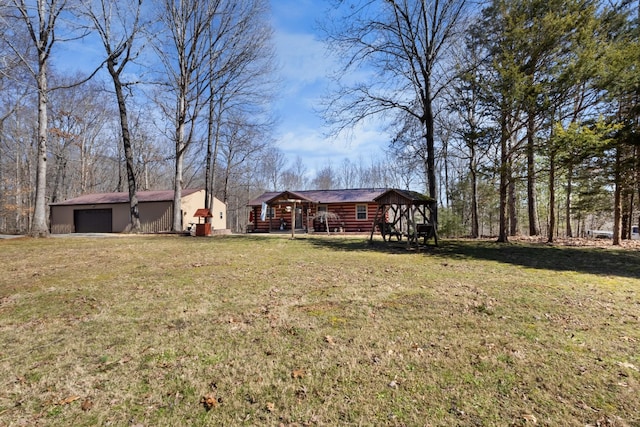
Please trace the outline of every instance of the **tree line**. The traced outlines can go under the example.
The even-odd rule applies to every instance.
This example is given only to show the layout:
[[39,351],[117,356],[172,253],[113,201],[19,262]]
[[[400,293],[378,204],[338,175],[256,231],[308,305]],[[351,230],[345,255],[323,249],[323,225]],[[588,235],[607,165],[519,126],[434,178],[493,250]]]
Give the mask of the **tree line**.
[[[396,155],[421,160],[426,193],[439,201],[435,217],[442,234],[478,236],[494,234],[501,243],[516,235],[545,236],[550,242],[559,236],[575,236],[610,223],[615,244],[630,236],[632,224],[637,224],[637,208],[640,195],[640,156],[638,152],[638,119],[640,2],[584,0],[495,0],[476,2],[461,0],[428,1],[394,0],[384,1],[358,0],[341,2],[326,27],[327,41],[344,59],[342,68],[336,73],[337,94],[327,99],[325,115],[339,132],[372,117],[385,119]],[[365,76],[354,82],[353,71]]]
[[[638,150],[638,81],[640,1],[567,0],[495,0],[479,2],[464,0],[344,0],[332,2],[322,23],[326,45],[340,59],[322,113],[335,137],[362,123],[374,121],[390,138],[384,157],[333,160],[310,174],[300,158],[287,159],[273,137],[275,121],[270,108],[278,87],[268,3],[264,0],[139,0],[132,2],[109,0],[7,0],[0,5],[0,231],[47,235],[48,204],[88,192],[129,191],[131,232],[139,231],[137,190],[174,188],[174,229],[180,229],[180,193],[184,187],[205,187],[208,208],[216,197],[227,204],[230,229],[243,231],[248,217],[246,202],[264,190],[393,187],[421,190],[439,201],[435,218],[443,235],[495,236],[504,243],[513,235],[545,236],[550,242],[559,236],[577,236],[611,222],[616,243],[630,235],[640,196],[640,154]],[[64,46],[89,46],[94,50],[86,72],[64,70]]]

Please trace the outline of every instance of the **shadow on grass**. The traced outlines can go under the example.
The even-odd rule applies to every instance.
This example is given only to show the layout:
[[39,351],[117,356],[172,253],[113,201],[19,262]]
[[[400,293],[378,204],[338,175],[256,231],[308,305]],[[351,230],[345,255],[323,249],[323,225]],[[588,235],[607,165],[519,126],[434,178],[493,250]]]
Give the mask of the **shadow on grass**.
[[313,245],[346,251],[372,251],[396,254],[414,254],[418,252],[425,256],[462,260],[486,260],[538,269],[561,271],[573,271],[601,275],[640,278],[640,251],[628,249],[607,249],[592,247],[554,246],[541,243],[517,243],[501,244],[489,241],[451,240],[441,241],[439,247],[429,246],[410,250],[404,242],[387,242],[352,239],[327,239],[309,240]]

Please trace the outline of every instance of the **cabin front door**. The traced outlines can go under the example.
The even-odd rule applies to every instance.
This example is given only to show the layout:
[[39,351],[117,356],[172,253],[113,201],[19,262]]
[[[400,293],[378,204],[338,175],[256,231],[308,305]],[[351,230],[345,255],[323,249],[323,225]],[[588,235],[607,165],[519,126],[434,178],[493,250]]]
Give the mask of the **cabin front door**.
[[295,221],[295,228],[298,229],[302,229],[303,227],[303,221],[302,208],[296,208]]

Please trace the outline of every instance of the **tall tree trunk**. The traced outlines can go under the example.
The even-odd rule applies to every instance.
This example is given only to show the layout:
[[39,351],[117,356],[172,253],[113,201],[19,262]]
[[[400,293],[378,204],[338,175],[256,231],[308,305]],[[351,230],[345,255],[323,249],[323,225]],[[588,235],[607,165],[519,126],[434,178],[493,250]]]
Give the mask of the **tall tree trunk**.
[[630,224],[632,216],[632,202],[633,204],[632,196],[633,194],[628,189],[623,192],[622,197],[622,203],[621,212],[622,216],[621,223],[621,239],[624,240],[630,238]]
[[529,236],[536,236],[540,235],[539,220],[537,210],[536,183],[535,158],[535,117],[533,113],[529,113],[527,121],[527,187],[528,209],[529,231]]
[[517,206],[516,183],[513,176],[513,172],[512,165],[509,163],[507,171],[508,171],[508,200],[509,222],[509,230],[510,236],[515,236],[518,234],[518,230],[519,224],[518,225]]
[[174,188],[173,213],[173,220],[172,231],[177,232],[182,231],[183,227],[182,221],[181,196],[183,181],[183,169],[185,149],[186,148],[185,139],[186,98],[186,88],[189,86],[183,82],[182,90],[177,99],[177,108],[175,150],[176,157],[175,162]]
[[[507,164],[507,173],[508,185],[507,189],[508,193],[508,210],[509,236],[515,236],[518,234],[518,230],[519,224],[518,225],[517,206],[516,183],[513,174],[513,165],[511,161],[511,157],[509,155],[509,161]],[[509,131],[509,142],[507,146],[508,152],[509,154],[513,152],[516,143],[513,141],[514,135]]]
[[[212,106],[212,101],[209,102],[209,113],[207,127],[208,125],[207,142],[207,148],[205,162],[205,207],[211,209],[211,201],[213,200],[212,179],[212,173],[213,165],[212,167],[213,147],[213,118],[214,110]],[[207,218],[207,222],[211,222],[211,218]]]
[[[221,114],[222,106],[219,104],[219,112],[216,119],[215,106],[215,101],[212,94],[209,104],[208,132],[206,170],[205,175],[206,179],[205,188],[205,199],[206,207],[213,213],[215,194],[215,182],[216,166],[219,148],[219,141],[221,125]],[[214,218],[208,218],[208,221],[212,221]],[[223,102],[220,99],[220,104]]]
[[613,245],[620,245],[621,238],[622,206],[622,189],[623,185],[621,181],[621,150],[619,146],[616,149],[615,169],[614,174],[615,179],[614,186],[614,216],[613,239]]
[[[21,151],[18,145],[16,145],[15,158],[15,189],[14,194],[15,206],[15,231],[19,232],[22,231],[30,231],[30,224],[25,228],[21,228],[20,225],[22,221],[22,214],[24,202],[23,199],[23,184],[24,180],[23,176]],[[30,169],[30,163],[27,159],[27,169]],[[31,201],[31,196],[29,194],[28,201]],[[32,158],[29,154],[28,159]]]
[[124,151],[127,176],[129,200],[130,220],[128,231],[132,233],[137,233],[141,231],[140,217],[139,212],[137,194],[137,184],[135,174],[134,157],[129,128],[127,110],[125,97],[123,93],[122,86],[119,75],[115,68],[114,58],[110,58],[107,62],[107,67],[113,81],[118,105],[123,147]]
[[118,192],[122,192],[123,190],[123,182],[122,163],[121,165],[122,159],[122,154],[121,150],[123,150],[123,148],[119,143],[117,148],[118,154],[118,180],[116,190]]
[[506,115],[503,111],[501,119],[500,155],[500,165],[499,169],[500,173],[499,194],[499,231],[498,242],[503,243],[508,243],[508,206],[507,202],[508,196],[509,177],[508,168],[509,161],[508,142],[509,135],[507,130]]
[[59,201],[59,197],[60,189],[64,187],[64,182],[65,170],[67,166],[68,160],[63,152],[62,154],[56,155],[55,174],[54,182],[53,187],[51,193],[51,203],[55,203]]
[[182,218],[181,201],[181,197],[183,181],[184,150],[182,144],[177,144],[176,151],[175,170],[174,181],[173,220],[172,231],[177,232],[182,231],[183,227]]
[[566,198],[565,202],[566,228],[566,233],[567,237],[573,237],[572,224],[571,217],[572,219],[572,205],[571,201],[572,193],[572,185],[573,165],[570,163],[568,167],[567,174]]
[[555,209],[555,152],[556,151],[552,150],[549,156],[549,184],[548,188],[549,194],[549,219],[548,238],[548,242],[551,243],[554,241],[555,229],[555,218],[556,216]]
[[31,228],[31,235],[35,237],[44,237],[48,235],[48,231],[46,209],[46,194],[47,160],[48,116],[47,112],[48,98],[46,54],[44,51],[39,51],[39,68],[37,76],[38,96],[38,132],[37,155],[36,186],[34,212]]
[[471,237],[476,238],[480,237],[479,236],[478,192],[477,175],[476,169],[475,150],[475,146],[473,143],[471,146],[470,175],[471,177],[471,190],[472,194],[471,201]]
[[81,139],[80,154],[80,194],[85,194],[86,193],[88,177],[87,166],[87,159],[86,140],[83,136]]
[[[638,147],[634,147],[635,161],[635,179],[636,193],[640,203],[640,150]],[[640,217],[638,218],[632,218],[631,223],[632,227],[634,221],[639,221],[635,223],[640,227]],[[638,6],[639,20],[640,18],[640,1]]]
[[435,200],[431,221],[436,229],[438,225],[438,202],[435,163],[435,148],[434,125],[434,119],[431,101],[431,89],[429,79],[425,79],[425,92],[424,107],[425,111],[424,118],[424,123],[426,132],[425,136],[427,148],[426,169],[428,181],[428,186],[429,196]]
[[[441,142],[443,146],[442,149],[442,163],[444,166],[444,181],[445,201],[446,203],[445,205],[448,209],[450,206],[450,194],[449,171],[448,146],[448,142],[446,138],[442,138]],[[464,220],[461,218],[461,222]]]

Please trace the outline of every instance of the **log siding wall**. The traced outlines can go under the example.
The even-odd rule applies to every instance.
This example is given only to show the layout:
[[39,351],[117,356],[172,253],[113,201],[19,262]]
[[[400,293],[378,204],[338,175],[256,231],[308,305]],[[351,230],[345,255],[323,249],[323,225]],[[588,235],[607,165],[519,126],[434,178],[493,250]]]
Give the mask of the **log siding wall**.
[[[316,217],[318,206],[326,206],[329,213],[336,214],[339,218],[328,218],[329,232],[353,232],[370,233],[372,229],[378,205],[371,202],[351,202],[349,203],[315,204],[302,203],[303,227],[308,227],[308,232],[326,232],[326,225]],[[257,206],[253,206],[253,211],[254,225],[248,230],[254,232],[267,232],[280,230],[281,219],[286,223],[284,230],[291,230],[291,213],[286,211],[284,208],[278,209],[276,204],[275,209],[275,216],[271,220],[271,227],[269,217],[264,221],[260,220],[261,207]],[[366,206],[366,219],[357,219],[357,205]]]

